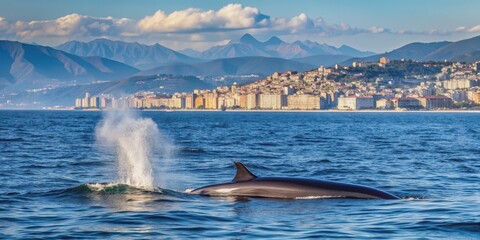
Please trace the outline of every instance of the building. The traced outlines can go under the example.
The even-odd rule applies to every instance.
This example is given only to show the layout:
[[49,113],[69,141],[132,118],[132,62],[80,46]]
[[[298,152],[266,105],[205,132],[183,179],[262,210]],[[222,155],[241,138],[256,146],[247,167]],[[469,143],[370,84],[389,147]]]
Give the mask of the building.
[[215,90],[214,92],[210,93],[207,93],[205,96],[205,108],[208,109],[217,109],[219,108],[218,103],[218,95]]
[[473,68],[477,73],[480,72],[480,61],[478,61],[473,64]]
[[461,90],[456,90],[451,93],[451,97],[454,102],[463,102],[467,100],[468,100],[467,91]]
[[132,104],[131,104],[133,108],[144,108],[144,98],[142,97],[136,97],[132,99]]
[[283,108],[281,107],[287,106],[287,100],[286,95],[274,94],[260,94],[259,97],[259,108],[261,109],[265,109],[278,110]]
[[200,96],[199,96],[195,98],[195,103],[194,108],[198,109],[199,108],[205,108],[205,101],[204,97]]
[[471,88],[472,87],[477,86],[479,85],[478,80],[468,79],[461,79],[457,80],[451,80],[443,81],[443,87],[448,90],[467,89]]
[[101,97],[100,100],[100,108],[104,109],[112,107],[111,106],[111,99],[105,98],[106,97]]
[[290,86],[285,86],[283,89],[283,94],[286,95],[292,95],[296,93],[296,89]]
[[185,97],[185,108],[187,109],[191,109],[195,108],[195,100],[197,96],[196,94],[187,94]]
[[90,107],[94,108],[98,108],[100,103],[99,102],[99,98],[97,97],[91,98],[90,96],[90,92],[87,91],[84,98],[77,98],[75,101],[75,107],[78,108],[90,108]]
[[473,93],[472,98],[473,98],[473,102],[476,104],[480,104],[480,92],[476,92],[478,93]]
[[393,107],[397,109],[418,109],[422,108],[422,105],[421,105],[419,100],[415,98],[407,97],[403,97],[405,98],[396,98],[392,99]]
[[181,96],[177,96],[175,95],[170,99],[169,100],[168,106],[169,108],[180,109],[184,109],[186,105],[185,98]]
[[337,108],[340,110],[353,110],[370,109],[374,108],[374,102],[373,97],[362,97],[350,96],[346,97],[344,96],[338,98],[338,104]]
[[365,65],[365,63],[363,62],[359,62],[355,61],[352,63],[352,67],[355,68],[360,67],[364,67]]
[[319,96],[311,95],[300,94],[302,95],[292,95],[287,97],[287,103],[288,109],[295,110],[319,110],[323,108],[324,108],[325,99]]
[[424,96],[426,97],[418,98],[418,99],[423,107],[426,109],[448,109],[452,108],[453,104],[453,102],[451,98],[443,96]]
[[390,63],[390,59],[384,56],[385,57],[381,57],[379,60],[379,64],[382,66],[384,66]]
[[75,108],[82,108],[82,100],[84,99],[78,98],[77,98],[75,102]]
[[376,108],[379,109],[393,109],[394,107],[393,101],[389,99],[380,99],[376,101]]
[[246,109],[254,109],[258,108],[258,94],[252,93],[247,95]]

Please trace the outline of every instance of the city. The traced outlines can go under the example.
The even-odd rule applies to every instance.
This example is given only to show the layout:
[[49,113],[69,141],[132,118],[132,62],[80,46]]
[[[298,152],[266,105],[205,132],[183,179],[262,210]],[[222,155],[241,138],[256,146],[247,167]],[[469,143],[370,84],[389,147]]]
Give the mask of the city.
[[[480,62],[469,64],[454,62],[420,62],[409,60],[390,61],[387,57],[381,57],[378,62],[354,62],[349,66],[336,65],[332,67],[322,67],[304,72],[290,71],[280,73],[276,72],[265,79],[241,86],[235,83],[230,87],[224,86],[211,90],[197,89],[192,93],[176,93],[171,95],[152,92],[138,92],[133,95],[120,98],[114,98],[108,95],[92,96],[87,92],[85,98],[78,98],[75,102],[75,109],[100,109],[111,108],[115,109],[132,108],[140,109],[195,110],[344,110],[436,110],[459,109],[478,109],[480,102]],[[404,66],[414,70],[408,71],[403,71]],[[403,68],[401,73],[398,68]]]

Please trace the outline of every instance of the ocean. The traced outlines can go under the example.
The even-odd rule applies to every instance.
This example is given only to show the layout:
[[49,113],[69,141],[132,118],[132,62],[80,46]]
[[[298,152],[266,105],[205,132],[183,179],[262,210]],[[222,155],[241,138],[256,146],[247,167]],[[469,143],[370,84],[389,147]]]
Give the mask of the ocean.
[[[480,239],[480,113],[388,112],[175,112],[140,111],[130,113],[90,111],[0,111],[0,239],[52,238],[93,239],[115,238],[128,239],[181,239],[202,238],[250,239],[255,238],[290,239],[335,238],[375,239]],[[297,177],[366,185],[400,196],[400,200],[342,199],[295,199],[289,200],[258,198],[211,197],[188,194],[189,190],[211,184],[231,181],[235,173],[234,161],[240,161],[258,176]]]

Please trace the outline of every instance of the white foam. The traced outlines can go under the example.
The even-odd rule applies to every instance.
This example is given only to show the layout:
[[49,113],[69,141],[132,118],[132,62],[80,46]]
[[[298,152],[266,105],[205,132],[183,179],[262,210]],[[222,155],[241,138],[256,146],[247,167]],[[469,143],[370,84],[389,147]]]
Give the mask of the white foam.
[[154,189],[156,182],[159,180],[155,170],[152,158],[153,153],[161,152],[164,161],[170,159],[170,149],[173,149],[169,143],[161,137],[157,124],[151,118],[141,118],[131,111],[109,111],[104,116],[104,118],[97,127],[96,132],[97,142],[104,145],[115,154],[118,170],[117,181],[132,186],[147,189]]
[[102,191],[106,188],[108,188],[115,187],[121,184],[118,183],[88,183],[90,184],[86,184],[90,190],[98,192]]

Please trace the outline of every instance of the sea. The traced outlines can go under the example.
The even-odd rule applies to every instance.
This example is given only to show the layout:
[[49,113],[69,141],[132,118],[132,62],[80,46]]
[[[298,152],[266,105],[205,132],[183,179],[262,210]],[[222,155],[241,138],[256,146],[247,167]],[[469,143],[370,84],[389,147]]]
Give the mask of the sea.
[[[348,239],[480,239],[480,113],[410,112],[228,112],[96,111],[19,111],[0,111],[0,239],[258,239]],[[242,162],[257,176],[298,177],[364,185],[398,195],[400,200],[327,198],[289,199],[210,197],[191,194],[190,190],[207,185],[231,181],[235,174],[234,160]]]

